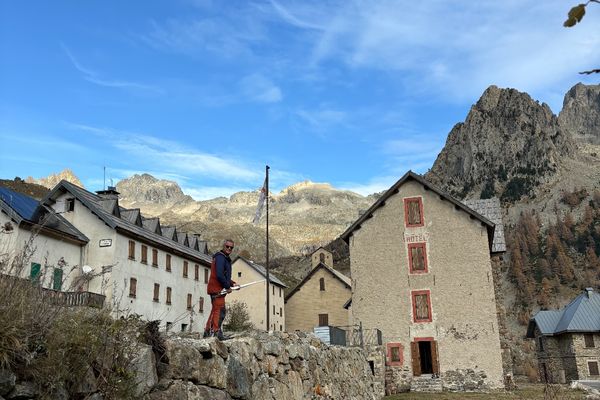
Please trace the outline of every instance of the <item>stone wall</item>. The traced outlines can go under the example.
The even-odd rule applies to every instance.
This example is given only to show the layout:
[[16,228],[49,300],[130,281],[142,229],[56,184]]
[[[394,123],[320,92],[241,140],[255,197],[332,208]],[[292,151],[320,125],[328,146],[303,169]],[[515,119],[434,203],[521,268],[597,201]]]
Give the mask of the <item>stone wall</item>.
[[383,396],[382,385],[377,383],[366,353],[361,349],[325,345],[311,334],[276,332],[272,334],[258,333],[251,337],[240,337],[221,342],[215,339],[173,338],[167,340],[165,357],[158,364],[159,383],[146,395],[145,400],[164,400],[177,398],[222,400],[237,399],[277,400],[298,399],[342,399],[353,400],[379,399]]

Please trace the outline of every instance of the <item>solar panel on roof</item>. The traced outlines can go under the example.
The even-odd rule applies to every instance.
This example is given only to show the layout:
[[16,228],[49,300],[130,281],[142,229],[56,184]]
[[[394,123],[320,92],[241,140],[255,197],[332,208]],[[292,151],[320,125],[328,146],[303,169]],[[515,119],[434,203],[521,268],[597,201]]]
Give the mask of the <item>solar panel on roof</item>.
[[14,191],[4,187],[0,187],[0,199],[4,201],[8,205],[22,218],[28,220],[32,220],[39,203],[37,200],[23,194]]

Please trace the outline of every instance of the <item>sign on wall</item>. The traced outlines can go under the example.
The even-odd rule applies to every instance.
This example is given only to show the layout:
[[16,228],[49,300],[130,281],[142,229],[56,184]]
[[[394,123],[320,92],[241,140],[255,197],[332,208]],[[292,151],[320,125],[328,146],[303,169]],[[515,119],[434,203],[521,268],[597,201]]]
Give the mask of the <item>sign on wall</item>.
[[110,247],[112,244],[112,239],[100,239],[99,243],[99,247]]

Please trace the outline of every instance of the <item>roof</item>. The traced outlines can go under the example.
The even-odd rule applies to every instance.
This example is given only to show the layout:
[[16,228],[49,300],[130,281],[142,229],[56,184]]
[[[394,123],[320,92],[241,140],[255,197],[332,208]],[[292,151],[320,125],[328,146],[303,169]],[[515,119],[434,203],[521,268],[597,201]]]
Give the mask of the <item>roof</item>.
[[505,241],[501,206],[498,198],[493,198],[489,199],[467,200],[463,203],[495,224],[494,235],[492,245],[492,253],[506,252],[506,241]]
[[345,275],[338,271],[334,269],[329,267],[323,263],[319,263],[318,265],[314,267],[300,283],[285,296],[285,302],[286,302],[316,273],[316,271],[322,268],[326,270],[331,274],[338,280],[344,284],[348,289],[351,289],[351,279]]
[[527,337],[533,338],[536,325],[543,335],[550,336],[557,335],[569,332],[600,332],[600,294],[595,291],[591,288],[587,288],[562,310],[539,311],[535,316],[530,319],[527,332]]
[[348,244],[350,236],[357,230],[360,229],[363,222],[373,217],[373,213],[380,207],[384,206],[388,198],[398,193],[401,186],[406,182],[410,180],[416,181],[429,190],[439,195],[442,200],[446,200],[455,205],[457,208],[462,210],[472,217],[478,220],[487,227],[490,246],[490,251],[493,241],[495,224],[487,218],[433,185],[421,176],[411,171],[409,171],[401,178],[389,189],[365,212],[343,233],[339,236]]
[[37,200],[26,195],[16,192],[4,187],[0,187],[0,208],[5,211],[10,218],[14,220],[19,224],[23,222],[39,226],[47,231],[52,231],[61,235],[67,235],[78,241],[86,243],[90,241],[86,236],[59,214],[42,204]]
[[[242,260],[251,267],[264,277],[265,277],[266,280],[266,268],[263,266],[240,256],[237,256],[234,261],[234,263],[238,259]],[[278,286],[280,286],[287,289],[287,285],[270,272],[269,274],[269,278],[270,282]]]
[[105,199],[65,180],[61,180],[46,196],[42,201],[44,203],[50,203],[64,192],[68,192],[75,197],[87,208],[107,225],[113,229],[117,230],[128,236],[140,237],[154,244],[172,249],[172,251],[181,253],[200,261],[206,265],[210,265],[211,259],[209,256],[177,242],[172,239],[175,228],[170,232],[171,236],[166,233],[165,227],[163,227],[163,235],[157,233],[143,226],[139,226],[119,216],[120,213],[117,199]]
[[[39,205],[40,202],[26,195],[14,191],[4,187],[0,187],[0,200],[21,218],[32,222],[35,213]],[[9,214],[8,210],[4,210]]]

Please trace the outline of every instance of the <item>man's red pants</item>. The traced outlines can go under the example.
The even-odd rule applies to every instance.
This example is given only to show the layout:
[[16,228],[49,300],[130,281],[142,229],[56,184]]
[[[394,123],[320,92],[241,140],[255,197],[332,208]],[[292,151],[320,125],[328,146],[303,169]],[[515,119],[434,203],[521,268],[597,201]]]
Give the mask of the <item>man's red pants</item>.
[[205,327],[205,332],[215,333],[221,330],[221,326],[225,317],[226,312],[225,301],[225,296],[211,295],[211,311]]

